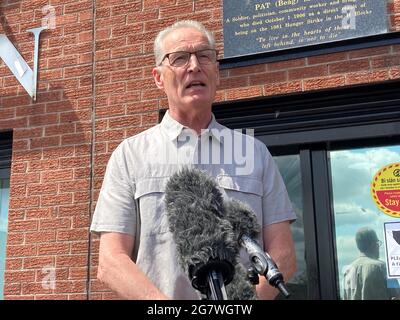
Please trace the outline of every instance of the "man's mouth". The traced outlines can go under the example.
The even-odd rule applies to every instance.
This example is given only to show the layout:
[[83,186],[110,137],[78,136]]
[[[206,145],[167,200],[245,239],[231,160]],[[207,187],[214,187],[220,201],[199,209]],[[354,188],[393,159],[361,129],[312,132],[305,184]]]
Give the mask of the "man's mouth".
[[190,82],[186,87],[187,88],[204,87],[207,85],[204,85],[206,84],[200,81],[194,81]]

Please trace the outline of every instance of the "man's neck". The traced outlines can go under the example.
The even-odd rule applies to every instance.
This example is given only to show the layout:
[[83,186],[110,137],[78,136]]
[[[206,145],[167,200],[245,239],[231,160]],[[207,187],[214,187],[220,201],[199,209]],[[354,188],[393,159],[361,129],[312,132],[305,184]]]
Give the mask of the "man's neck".
[[191,129],[195,130],[198,135],[201,135],[201,130],[207,128],[212,118],[211,112],[211,108],[207,110],[202,109],[199,113],[197,110],[192,110],[189,112],[180,112],[176,110],[172,110],[170,107],[169,113],[172,118],[181,124]]

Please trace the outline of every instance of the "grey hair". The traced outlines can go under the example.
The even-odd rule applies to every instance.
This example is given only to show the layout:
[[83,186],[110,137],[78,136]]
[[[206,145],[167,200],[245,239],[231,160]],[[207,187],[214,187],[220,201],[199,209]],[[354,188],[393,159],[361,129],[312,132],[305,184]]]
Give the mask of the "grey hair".
[[205,28],[203,24],[197,21],[191,20],[183,20],[177,22],[170,26],[160,31],[156,37],[154,43],[154,49],[155,61],[157,66],[160,64],[164,54],[163,51],[163,42],[166,36],[172,32],[178,29],[183,28],[191,28],[195,29],[199,31],[205,35],[211,47],[215,49],[215,39],[213,35],[210,31]]

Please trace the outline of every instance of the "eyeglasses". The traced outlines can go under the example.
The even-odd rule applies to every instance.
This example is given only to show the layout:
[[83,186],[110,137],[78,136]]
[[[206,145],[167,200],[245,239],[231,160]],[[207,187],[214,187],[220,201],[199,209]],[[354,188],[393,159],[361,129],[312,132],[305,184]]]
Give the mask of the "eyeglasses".
[[188,63],[190,59],[192,54],[196,54],[195,55],[200,65],[206,65],[216,63],[217,59],[218,51],[214,49],[205,49],[199,50],[194,52],[180,51],[169,53],[164,56],[159,65],[164,61],[167,57],[170,65],[174,67],[185,67]]

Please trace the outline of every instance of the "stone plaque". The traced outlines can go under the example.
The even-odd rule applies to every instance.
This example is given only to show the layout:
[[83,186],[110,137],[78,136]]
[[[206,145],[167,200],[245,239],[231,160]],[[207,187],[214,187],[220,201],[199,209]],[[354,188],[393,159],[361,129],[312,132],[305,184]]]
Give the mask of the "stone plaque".
[[250,0],[224,0],[223,5],[224,54],[226,58],[312,45],[379,34],[388,33],[387,12],[387,0],[272,0],[268,1]]

